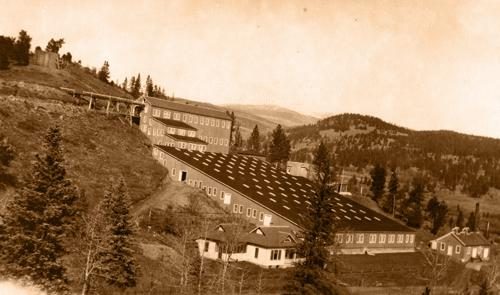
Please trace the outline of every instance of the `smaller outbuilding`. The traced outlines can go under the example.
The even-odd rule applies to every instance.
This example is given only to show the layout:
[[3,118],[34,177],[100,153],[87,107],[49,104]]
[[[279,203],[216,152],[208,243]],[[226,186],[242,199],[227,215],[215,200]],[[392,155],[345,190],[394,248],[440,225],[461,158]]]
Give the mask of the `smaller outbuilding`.
[[478,260],[487,261],[490,259],[491,249],[491,243],[479,232],[470,232],[468,226],[460,230],[457,226],[448,233],[436,239],[431,241],[431,248],[436,251],[444,255],[450,256],[462,262],[467,262],[471,260]]
[[296,249],[298,238],[295,232],[289,226],[262,226],[256,227],[248,231],[241,227],[241,225],[228,223],[218,225],[215,229],[207,233],[206,237],[200,237],[197,242],[200,255],[206,258],[215,260],[219,259],[232,262],[239,261],[244,261],[268,268],[283,268],[290,267],[301,260],[297,256]]

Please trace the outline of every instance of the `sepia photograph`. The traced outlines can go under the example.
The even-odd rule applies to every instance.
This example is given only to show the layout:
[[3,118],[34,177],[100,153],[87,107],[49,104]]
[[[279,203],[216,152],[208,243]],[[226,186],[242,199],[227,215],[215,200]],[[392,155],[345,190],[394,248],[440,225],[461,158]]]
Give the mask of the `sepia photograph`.
[[225,0],[0,0],[0,295],[348,295],[500,295],[500,0]]

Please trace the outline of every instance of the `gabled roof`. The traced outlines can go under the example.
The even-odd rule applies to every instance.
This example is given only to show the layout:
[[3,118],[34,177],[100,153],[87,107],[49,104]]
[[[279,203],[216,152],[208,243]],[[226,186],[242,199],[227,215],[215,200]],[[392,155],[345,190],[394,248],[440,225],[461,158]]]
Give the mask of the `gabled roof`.
[[456,231],[452,231],[442,236],[435,239],[437,241],[444,239],[446,237],[451,236],[454,238],[464,246],[466,247],[471,246],[486,246],[490,245],[490,242],[479,232],[470,232],[466,231],[460,232]]
[[155,120],[163,124],[168,127],[172,127],[185,129],[190,130],[197,131],[197,128],[194,127],[188,124],[181,121],[174,120],[170,119],[154,117],[151,117]]
[[175,134],[170,134],[166,133],[165,136],[171,137],[177,141],[181,141],[193,143],[206,145],[208,144],[204,141],[196,137],[183,136]]
[[[257,227],[250,231],[242,227],[240,228],[235,224],[221,224],[214,230],[207,233],[206,238],[208,240],[223,242],[231,242],[241,244],[250,244],[265,248],[292,248],[296,246],[298,240],[290,227],[282,226]],[[204,237],[200,237],[200,239],[204,239]],[[259,231],[264,234],[258,233]]]
[[228,120],[232,120],[225,112],[214,109],[199,106],[188,103],[183,103],[171,101],[166,100],[152,97],[144,97],[145,101],[150,103],[152,106],[166,109],[189,113],[199,115],[210,117],[218,118]]
[[[156,146],[157,148],[220,183],[238,192],[252,201],[266,208],[277,215],[300,227],[304,227],[304,218],[310,197],[315,193],[312,182],[306,178],[289,175],[277,169],[270,164],[251,157],[209,152],[188,151],[166,146]],[[413,232],[409,228],[351,200],[335,193],[333,197],[333,212],[336,217],[338,226],[346,230],[371,232],[388,231]]]

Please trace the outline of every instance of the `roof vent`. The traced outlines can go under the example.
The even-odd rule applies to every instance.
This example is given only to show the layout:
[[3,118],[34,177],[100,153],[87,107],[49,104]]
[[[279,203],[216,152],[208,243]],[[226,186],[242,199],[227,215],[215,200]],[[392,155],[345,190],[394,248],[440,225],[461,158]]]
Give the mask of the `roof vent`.
[[461,234],[468,234],[469,232],[469,227],[464,227],[461,232]]
[[459,227],[454,227],[454,229],[453,227],[451,231],[456,234],[458,234],[460,229]]

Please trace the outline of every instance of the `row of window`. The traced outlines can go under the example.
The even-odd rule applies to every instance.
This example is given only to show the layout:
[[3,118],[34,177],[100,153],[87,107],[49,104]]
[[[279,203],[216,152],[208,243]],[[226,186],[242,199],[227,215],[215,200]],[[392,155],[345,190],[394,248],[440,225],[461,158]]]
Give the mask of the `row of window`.
[[[270,260],[274,261],[277,260],[281,260],[281,255],[283,250],[277,249],[273,249],[275,250],[271,250],[270,255]],[[293,249],[286,249],[285,252],[285,259],[294,259],[296,251]],[[256,248],[254,257],[257,258],[258,258],[258,249],[260,248]]]
[[[396,243],[400,244],[405,243],[414,243],[414,235],[412,234],[369,234],[368,238],[368,243],[373,244],[377,243],[382,244],[388,243],[391,244]],[[335,239],[338,244],[343,243],[348,244],[351,243],[364,243],[365,234],[347,234],[337,233]],[[354,240],[355,236],[356,238],[355,242]]]
[[[460,254],[461,250],[461,246],[460,245],[456,245],[455,248],[455,252],[456,254]],[[443,242],[441,242],[440,245],[440,249],[441,251],[445,251],[446,247],[445,243]],[[470,249],[468,249],[469,251],[470,253]],[[470,254],[469,252],[468,254]]]
[[[162,117],[166,119],[171,119],[179,121],[183,120],[182,121],[186,123],[190,123],[208,126],[221,128],[230,129],[230,121],[206,117],[195,115],[184,113],[175,112],[167,110],[163,110],[155,108],[153,108],[153,117]],[[146,107],[146,112],[148,111]]]
[[229,140],[224,138],[211,137],[205,136],[199,136],[200,139],[210,144],[217,145],[221,145],[228,146],[229,142]]
[[192,130],[187,130],[179,128],[167,127],[166,133],[164,128],[154,128],[144,125],[143,128],[143,132],[147,132],[148,135],[157,136],[164,136],[165,134],[169,134],[192,137],[196,137],[196,132]]

